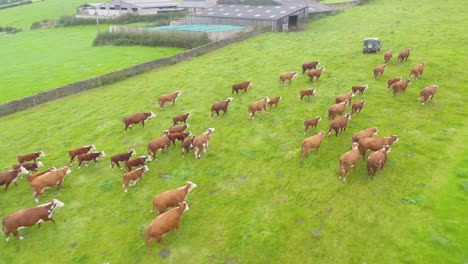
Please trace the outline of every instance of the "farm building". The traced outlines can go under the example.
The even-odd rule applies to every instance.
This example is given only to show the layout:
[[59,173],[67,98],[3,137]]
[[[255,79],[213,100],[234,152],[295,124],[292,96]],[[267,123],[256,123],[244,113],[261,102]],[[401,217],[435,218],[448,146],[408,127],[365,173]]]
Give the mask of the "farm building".
[[85,4],[79,7],[77,11],[77,16],[95,16],[97,15],[105,17],[118,16],[127,13],[132,13],[142,15],[146,15],[155,14],[163,12],[179,11],[184,10],[179,7],[180,3],[170,0],[114,0],[106,3],[91,3]]
[[205,9],[216,5],[216,0],[185,0],[181,3],[180,3],[179,7],[187,10],[190,12],[195,12],[201,9]]
[[294,4],[290,3],[281,5],[257,6],[247,5],[229,5],[221,4],[186,15],[186,23],[190,25],[199,24],[208,24],[233,25],[246,27],[265,26],[270,26],[272,31],[285,31],[293,29],[308,21],[308,6],[295,2]]

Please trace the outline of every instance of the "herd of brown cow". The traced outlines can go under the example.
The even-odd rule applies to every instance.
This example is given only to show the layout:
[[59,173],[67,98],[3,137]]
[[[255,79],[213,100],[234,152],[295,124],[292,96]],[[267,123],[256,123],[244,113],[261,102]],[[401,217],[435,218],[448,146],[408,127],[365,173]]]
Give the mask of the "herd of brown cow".
[[[120,164],[122,162],[126,171],[122,176],[122,186],[125,192],[138,181],[142,181],[143,174],[149,170],[147,163],[156,159],[157,151],[164,151],[181,140],[181,153],[193,151],[196,159],[200,158],[202,152],[206,153],[214,128],[209,128],[204,132],[197,136],[185,131],[189,126],[187,121],[191,114],[187,113],[172,117],[173,126],[163,131],[163,135],[150,141],[147,146],[147,155],[131,159],[136,153],[134,149],[111,156],[111,169],[118,168],[123,169]],[[70,174],[74,160],[78,159],[77,168],[92,161],[96,164],[100,158],[105,156],[104,151],[92,152],[97,149],[93,144],[68,151],[70,165],[58,169],[54,167],[40,172],[37,170],[44,165],[38,158],[45,156],[43,151],[18,156],[18,164],[13,165],[13,169],[0,173],[0,186],[5,185],[5,192],[11,183],[17,186],[18,177],[25,173],[36,202],[46,189],[56,186],[61,188],[66,175]],[[393,144],[399,140],[398,136],[382,137],[374,137],[378,131],[377,127],[371,127],[355,133],[352,137],[351,149],[340,156],[338,170],[339,179],[345,183],[351,169],[355,167],[361,155],[366,162],[368,175],[373,180],[377,171],[382,172]],[[154,198],[152,204],[157,216],[151,223],[146,232],[146,246],[149,253],[152,240],[162,243],[162,237],[172,230],[178,230],[182,214],[189,209],[186,199],[189,192],[198,185],[188,181],[183,187],[161,193]],[[362,95],[370,87],[366,84],[353,86],[350,92],[336,96],[335,101],[328,109],[329,129],[327,135],[329,139],[334,131],[336,138],[340,132],[344,133],[351,116],[360,113],[367,100],[362,100],[351,105],[352,98],[358,93]],[[55,198],[49,203],[21,210],[3,218],[3,231],[8,242],[11,233],[21,240],[18,230],[25,227],[36,225],[40,226],[44,221],[56,221],[51,217],[55,209],[65,205]],[[394,96],[400,92],[405,92],[413,77],[419,80],[427,62],[422,62],[411,69],[408,79],[398,77],[387,80],[387,91],[392,87]],[[252,103],[248,106],[249,119],[254,119],[256,113],[270,109],[278,104],[282,97],[278,96],[271,99],[266,96],[262,99]],[[314,148],[318,152],[325,138],[325,132],[321,131],[316,134],[303,140],[302,145],[302,163]],[[156,116],[153,112],[142,112],[130,115],[122,119],[124,133],[135,124],[140,124],[143,128],[147,120]],[[325,68],[316,69],[319,61],[312,61],[302,64],[302,73],[307,75],[310,83],[315,77],[317,82]],[[228,111],[228,107],[234,98],[230,97],[215,103],[211,106],[211,118],[215,113],[218,117],[221,110],[224,116]],[[388,50],[384,56],[384,63],[374,68],[374,79],[383,75],[393,55],[393,50]],[[430,85],[419,92],[422,106],[428,99],[432,100],[437,90],[438,85]],[[168,101],[174,103],[183,92],[179,91],[160,96],[158,100],[161,110]],[[322,118],[318,116],[304,120],[304,135],[311,127],[316,129]],[[246,93],[251,84],[251,80],[233,84],[231,94],[238,93],[240,89]],[[287,80],[291,85],[292,80],[298,76],[298,71],[280,74],[280,84],[284,85]],[[299,91],[300,101],[305,97],[315,96],[317,90],[313,88]],[[408,58],[412,49],[406,49],[399,54],[397,63],[404,63]],[[351,106],[351,113],[346,113],[347,106]],[[367,150],[372,151],[366,159]]]

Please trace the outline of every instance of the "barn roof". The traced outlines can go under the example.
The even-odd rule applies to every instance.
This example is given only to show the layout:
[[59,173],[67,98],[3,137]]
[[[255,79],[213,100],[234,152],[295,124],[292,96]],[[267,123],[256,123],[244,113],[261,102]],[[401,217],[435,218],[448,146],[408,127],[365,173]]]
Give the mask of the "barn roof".
[[132,6],[143,8],[163,7],[166,6],[177,6],[180,4],[176,2],[171,0],[114,0],[109,3],[110,6],[122,5],[122,3],[125,3]]
[[314,0],[275,0],[275,2],[277,2],[281,4],[290,5],[297,3],[298,3],[309,6],[308,7],[308,12],[311,13],[329,12],[333,10],[330,6],[323,4],[321,4]]
[[210,4],[209,3],[207,0],[187,0],[189,1],[184,1],[181,3],[180,3],[179,7],[184,8],[205,8],[209,7]]
[[189,14],[190,16],[213,17],[222,17],[233,18],[246,19],[269,20],[276,20],[283,17],[302,9],[307,8],[307,6],[300,3],[296,3],[292,5],[257,6],[247,5],[219,5],[205,9],[199,11],[194,13]]

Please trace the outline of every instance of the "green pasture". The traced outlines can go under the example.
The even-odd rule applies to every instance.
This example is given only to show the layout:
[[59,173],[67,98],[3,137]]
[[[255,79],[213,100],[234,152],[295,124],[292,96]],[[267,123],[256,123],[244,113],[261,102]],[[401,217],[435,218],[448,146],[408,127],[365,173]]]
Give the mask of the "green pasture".
[[[466,87],[466,9],[456,0],[434,1],[375,0],[363,5],[307,24],[302,31],[291,33],[269,33],[178,64],[20,112],[0,119],[0,168],[7,169],[16,162],[16,155],[42,150],[47,154],[41,159],[47,167],[68,165],[67,151],[91,143],[108,154],[97,164],[77,169],[75,163],[61,190],[47,189],[39,204],[58,198],[66,204],[54,213],[56,224],[45,222],[41,231],[34,227],[19,231],[26,239],[19,241],[12,237],[8,243],[0,241],[0,263],[466,263],[468,256],[468,213],[467,206],[468,172]],[[146,144],[172,125],[172,116],[192,112],[189,131],[198,135],[210,127],[215,128],[207,153],[198,161],[191,152],[182,157],[179,145],[157,154],[158,160],[148,163],[149,170],[137,184],[124,193],[121,184],[122,171],[110,169],[109,156],[134,148],[139,155],[146,154]],[[379,127],[379,136],[399,135],[400,140],[392,147],[385,170],[372,181],[367,176],[365,161],[361,159],[345,184],[336,179],[339,156],[349,150],[352,134],[371,126]],[[199,184],[187,198],[190,209],[182,217],[179,231],[166,234],[163,246],[153,242],[151,254],[147,254],[143,234],[156,215],[150,211],[152,198],[161,192],[179,187],[189,180]],[[350,91],[351,85],[366,84],[370,87],[363,96],[354,97],[353,102],[366,99],[364,110],[350,120],[347,131],[337,137],[325,138],[319,153],[314,152],[301,164],[301,142],[321,130],[328,131],[327,109],[334,101],[335,96]],[[383,53],[362,55],[362,40],[367,37],[381,37],[383,49],[402,50],[409,47],[414,50],[406,63],[400,64],[393,57],[382,77],[373,80],[372,67],[383,63]],[[36,206],[25,178],[0,195],[0,216],[3,217],[23,208]],[[317,83],[309,83],[306,76],[301,74],[289,85],[279,86],[278,77],[281,72],[299,71],[302,63],[316,59],[327,69]],[[405,93],[394,97],[386,89],[386,80],[398,76],[407,77],[411,68],[421,61],[428,62],[420,80],[414,80]],[[253,88],[234,97],[227,114],[218,118],[210,118],[210,104],[231,96],[232,83],[251,79]],[[272,97],[283,96],[278,106],[250,121],[246,110],[249,104],[266,96]],[[153,111],[157,116],[123,135],[121,120],[124,116],[141,111]],[[420,89],[433,84],[440,85],[434,101],[421,106],[418,100]],[[160,95],[178,90],[183,92],[176,104],[159,109],[155,99]],[[324,118],[316,130],[303,134],[303,120],[319,115]],[[298,99],[299,91],[310,87],[317,88],[316,97],[302,102]]]
[[[97,26],[78,26],[74,27],[33,30],[11,35],[5,34],[0,36],[0,55],[3,67],[0,68],[0,103],[27,96],[64,85],[104,74],[108,72],[125,68],[154,59],[170,56],[183,51],[183,49],[162,47],[158,48],[137,46],[122,47],[112,46],[93,47],[92,43],[97,34]],[[108,25],[101,25],[101,30],[108,30]]]
[[[47,20],[52,20],[57,19],[61,16],[66,15],[72,15],[76,13],[76,8],[82,4],[87,3],[89,1],[81,0],[46,0],[42,1],[35,1],[31,4],[0,10],[0,26],[12,26],[18,28],[29,29],[32,23]],[[98,0],[93,3],[105,2]]]

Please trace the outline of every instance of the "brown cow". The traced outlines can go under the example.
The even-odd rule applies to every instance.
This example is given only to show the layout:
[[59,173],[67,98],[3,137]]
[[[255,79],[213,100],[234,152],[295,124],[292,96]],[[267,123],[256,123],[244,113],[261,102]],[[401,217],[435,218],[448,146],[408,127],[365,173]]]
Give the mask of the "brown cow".
[[324,131],[320,131],[320,132],[315,135],[314,135],[303,140],[302,147],[302,161],[304,161],[305,157],[307,157],[312,149],[316,149],[318,154],[318,152],[320,147],[323,141],[324,135]]
[[179,133],[184,132],[186,128],[190,127],[188,123],[185,124],[181,126],[174,126],[168,129],[169,133]]
[[45,193],[43,193],[46,188],[49,188],[55,185],[57,185],[57,189],[60,189],[64,180],[65,176],[72,172],[71,171],[67,166],[57,170],[53,170],[34,179],[30,184],[33,190],[33,195],[34,197],[36,202],[38,202],[38,196]]
[[248,88],[252,86],[252,85],[251,81],[246,81],[242,82],[233,84],[232,89],[232,93],[233,95],[235,91],[237,95],[239,91],[239,90],[243,90],[245,94],[246,91],[247,93]]
[[381,174],[386,163],[388,154],[390,152],[391,146],[387,145],[386,145],[381,148],[381,149],[374,152],[370,154],[367,160],[367,166],[368,176],[372,179],[376,178],[375,177],[375,173],[379,170],[380,170]]
[[193,139],[193,143],[194,153],[196,158],[199,159],[201,158],[201,151],[203,150],[204,153],[206,153],[209,143],[211,135],[215,130],[215,128],[209,128],[201,135],[197,136]]
[[162,109],[164,108],[164,104],[168,102],[172,102],[173,104],[174,105],[177,99],[182,93],[181,91],[176,91],[176,92],[163,95],[158,98],[160,107],[160,109]]
[[440,87],[437,85],[433,85],[426,87],[421,90],[420,95],[421,105],[425,105],[424,104],[429,98],[431,101],[432,104],[432,100],[436,92],[438,87]]
[[320,77],[322,73],[322,72],[326,70],[325,67],[322,66],[320,69],[310,70],[308,73],[309,78],[309,82],[313,82],[314,76],[316,79],[316,83]]
[[128,152],[117,154],[113,156],[110,158],[111,162],[111,169],[114,170],[114,165],[115,165],[120,169],[122,169],[119,163],[128,161],[132,156],[136,154],[136,151],[134,150],[130,150],[132,151]]
[[402,62],[407,60],[410,55],[411,51],[411,50],[412,49],[408,48],[404,50],[399,53],[398,59],[398,63],[402,63]]
[[137,158],[130,160],[126,161],[125,163],[125,167],[127,171],[132,171],[130,170],[134,167],[144,166],[147,162],[152,161],[151,156],[149,155],[144,155],[146,156],[141,156]]
[[78,156],[78,169],[80,169],[80,168],[83,163],[88,167],[87,162],[92,161],[94,161],[94,165],[96,165],[98,160],[102,157],[106,156],[104,151],[99,151],[101,152],[94,152],[82,154]]
[[175,142],[178,141],[184,142],[182,141],[186,140],[184,139],[192,135],[192,133],[190,132],[182,132],[180,133],[171,133],[169,134],[169,138],[173,145],[175,146]]
[[188,181],[185,185],[176,189],[167,191],[160,194],[155,197],[152,202],[154,210],[157,214],[161,214],[165,212],[169,208],[174,207],[185,201],[187,196],[189,192],[197,186],[195,183]]
[[354,142],[358,143],[360,139],[365,138],[369,138],[375,135],[377,135],[378,131],[378,128],[376,127],[372,127],[364,130],[360,131],[352,136],[352,140],[353,144]]
[[359,92],[360,95],[363,95],[364,91],[369,88],[367,84],[363,85],[355,86],[352,86],[352,93],[355,94],[357,93],[355,92]]
[[382,76],[387,65],[386,64],[382,64],[378,66],[376,66],[373,70],[374,78],[375,80],[378,76]]
[[30,183],[31,182],[38,177],[51,171],[56,170],[56,169],[57,168],[53,167],[49,169],[41,172],[38,172],[34,174],[32,174],[27,177],[27,181]]
[[39,151],[41,152],[37,152],[23,155],[17,157],[19,163],[25,163],[23,162],[34,160],[32,161],[37,162],[37,159],[41,157],[45,156],[45,155],[44,151]]
[[329,120],[333,120],[337,114],[341,116],[344,112],[346,108],[347,103],[348,105],[348,100],[346,100],[343,102],[331,105],[328,110],[328,114]]
[[55,210],[56,209],[64,206],[64,203],[56,199],[54,199],[49,203],[41,205],[31,208],[23,209],[3,218],[3,231],[6,237],[7,243],[11,232],[16,238],[20,240],[24,239],[24,237],[20,236],[18,231],[22,228],[32,226],[37,224],[39,229],[41,228],[41,223],[48,221],[56,222],[52,217]]
[[411,80],[409,79],[405,79],[407,80],[402,80],[397,82],[393,84],[393,96],[396,96],[397,93],[401,91],[401,92],[405,92],[408,85],[411,84]]
[[72,150],[68,151],[70,159],[70,166],[74,160],[76,156],[87,153],[96,149],[97,148],[93,145],[88,145],[90,146],[85,146]]
[[413,67],[410,72],[409,78],[416,77],[414,78],[419,79],[422,74],[424,70],[424,66],[426,65],[426,62],[420,62],[417,66]]
[[344,133],[347,127],[348,120],[351,119],[351,115],[350,113],[346,113],[345,115],[340,117],[335,120],[332,121],[328,132],[328,137],[329,139],[333,129],[335,131],[336,137],[338,136],[338,132],[340,131]]
[[367,150],[369,150],[376,151],[380,149],[384,146],[387,145],[391,146],[395,143],[399,141],[399,139],[397,135],[393,135],[390,137],[368,138],[362,138],[359,142],[359,150],[364,160]]
[[158,243],[162,244],[162,238],[169,232],[174,228],[178,232],[180,219],[182,215],[185,211],[189,210],[188,204],[185,202],[181,202],[178,207],[173,208],[167,212],[159,215],[152,221],[146,232],[146,243],[148,254],[151,248],[151,243],[154,238]]
[[280,84],[283,85],[284,85],[284,83],[287,79],[289,82],[290,85],[292,81],[292,79],[293,79],[298,76],[298,73],[295,71],[293,72],[284,73],[280,74]]
[[355,93],[351,91],[351,92],[343,94],[338,95],[335,100],[336,105],[337,104],[343,102],[348,101],[348,105],[351,104],[352,100],[352,96],[353,98],[355,95]]
[[181,146],[181,151],[182,153],[187,152],[188,154],[193,147],[193,143],[195,136],[193,135],[184,139]]
[[22,167],[28,171],[30,172],[33,171],[37,171],[38,169],[39,168],[43,166],[43,163],[40,161],[36,162],[34,162],[26,163],[16,164],[11,167],[15,170],[21,169],[19,168]]
[[304,135],[309,129],[309,127],[313,127],[316,128],[318,124],[322,119],[320,116],[315,117],[317,118],[308,119],[304,121],[304,125],[305,129],[304,130]]
[[350,114],[355,115],[357,111],[358,112],[360,113],[360,112],[365,104],[366,102],[366,100],[362,100],[359,102],[357,102],[352,105],[352,113]]
[[127,192],[127,189],[130,183],[132,182],[131,186],[134,186],[138,180],[144,181],[142,179],[142,174],[150,169],[145,165],[135,170],[127,172],[128,173],[123,174],[123,182],[122,187],[124,188],[124,192]]
[[185,114],[184,114],[173,117],[173,126],[177,125],[179,122],[183,122],[184,124],[188,124],[187,123],[188,118],[191,116],[191,113],[187,113]]
[[387,82],[387,92],[392,85],[393,84],[397,82],[402,80],[402,77],[398,77],[390,79]]
[[355,166],[360,156],[360,154],[358,148],[359,143],[353,143],[352,145],[352,149],[349,151],[341,155],[340,159],[339,168],[339,172],[340,174],[339,179],[344,183],[349,172],[352,167],[354,171],[354,166]]
[[164,131],[163,132],[163,136],[160,137],[153,140],[148,143],[147,147],[148,155],[152,155],[153,159],[156,160],[157,160],[156,155],[159,150],[161,150],[162,151],[170,146],[169,132],[170,131],[166,130]]
[[393,50],[391,49],[387,51],[384,55],[384,63],[387,64],[393,56]]
[[126,133],[126,130],[129,128],[133,130],[133,125],[139,123],[144,127],[145,122],[149,119],[155,117],[155,114],[152,112],[141,112],[143,113],[138,113],[130,115],[122,119],[123,124],[124,128],[124,133]]
[[223,115],[228,111],[228,107],[231,102],[233,101],[233,97],[230,97],[228,98],[215,103],[211,106],[211,117],[213,118],[214,113],[216,113],[219,118],[219,113],[222,109],[223,113]]
[[13,183],[17,186],[16,180],[17,182],[17,177],[22,174],[28,174],[28,170],[27,170],[23,167],[21,166],[17,169],[0,172],[0,186],[5,185],[5,187],[4,191],[6,191],[10,184]]
[[300,97],[299,95],[300,100],[304,100],[303,99],[306,95],[310,100],[310,96],[315,96],[316,89],[312,88],[308,88],[310,89],[302,90],[300,92]]
[[254,118],[256,112],[264,110],[266,113],[267,111],[267,105],[270,100],[268,97],[263,97],[265,98],[261,100],[253,103],[249,105],[249,119],[254,119]]
[[309,61],[311,62],[307,62],[303,64],[302,65],[303,75],[307,69],[308,70],[316,69],[316,66],[320,64],[319,61]]
[[275,97],[271,99],[270,100],[268,103],[268,108],[271,109],[274,104],[276,108],[278,103],[282,98],[281,96],[276,96],[278,97]]

